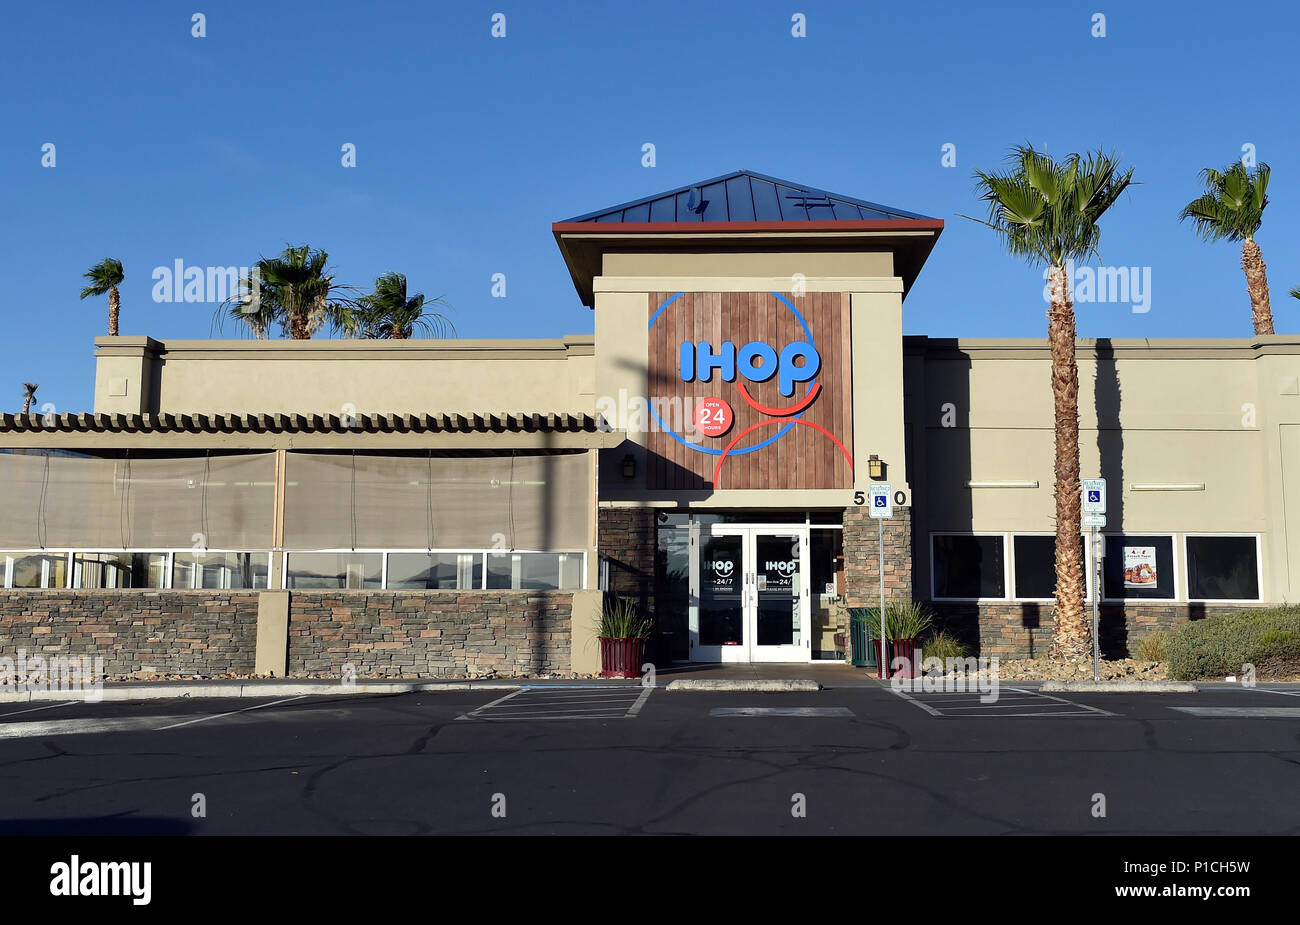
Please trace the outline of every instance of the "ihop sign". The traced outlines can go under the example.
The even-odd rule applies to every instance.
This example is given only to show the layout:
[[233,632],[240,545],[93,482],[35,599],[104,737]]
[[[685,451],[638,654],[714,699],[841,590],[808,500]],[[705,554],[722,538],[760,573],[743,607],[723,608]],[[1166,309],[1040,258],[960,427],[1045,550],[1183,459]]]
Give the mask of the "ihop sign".
[[716,351],[709,342],[681,342],[679,364],[680,377],[684,382],[711,381],[715,370],[719,373],[723,381],[734,382],[739,375],[752,382],[766,382],[776,376],[781,394],[786,397],[793,395],[795,384],[812,381],[820,370],[821,356],[811,343],[800,341],[790,343],[779,352],[769,344],[756,341],[739,348],[732,342],[723,342]]

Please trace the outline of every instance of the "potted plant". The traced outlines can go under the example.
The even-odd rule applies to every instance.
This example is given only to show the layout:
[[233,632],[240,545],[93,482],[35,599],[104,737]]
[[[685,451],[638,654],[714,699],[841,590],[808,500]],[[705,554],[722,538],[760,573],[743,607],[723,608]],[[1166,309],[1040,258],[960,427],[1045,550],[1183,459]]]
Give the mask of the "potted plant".
[[639,604],[633,599],[610,596],[603,602],[598,632],[601,650],[602,677],[631,678],[639,677],[645,654],[646,642],[653,630],[653,621],[641,614]]
[[865,622],[866,634],[875,650],[879,677],[888,677],[888,671],[894,658],[906,658],[906,666],[899,673],[900,677],[913,678],[919,674],[916,658],[920,637],[931,627],[933,620],[929,607],[920,601],[886,601],[885,608],[884,632],[888,643],[888,653],[880,653],[881,629],[879,617],[879,608],[863,608],[859,610]]

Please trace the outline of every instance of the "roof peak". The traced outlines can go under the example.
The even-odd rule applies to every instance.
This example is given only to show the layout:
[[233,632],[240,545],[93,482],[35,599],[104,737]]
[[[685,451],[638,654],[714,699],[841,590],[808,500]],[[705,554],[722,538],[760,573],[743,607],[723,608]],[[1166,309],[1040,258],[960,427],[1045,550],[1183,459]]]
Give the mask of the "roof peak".
[[857,198],[828,192],[823,189],[743,169],[567,219],[565,223],[594,222],[611,223],[695,222],[852,221],[902,219],[926,220],[931,217]]

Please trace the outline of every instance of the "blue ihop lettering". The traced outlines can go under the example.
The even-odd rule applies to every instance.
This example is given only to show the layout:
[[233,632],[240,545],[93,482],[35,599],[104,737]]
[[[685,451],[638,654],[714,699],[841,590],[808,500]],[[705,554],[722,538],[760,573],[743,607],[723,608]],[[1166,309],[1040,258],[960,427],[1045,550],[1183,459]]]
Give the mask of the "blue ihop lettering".
[[[795,384],[813,380],[820,369],[820,355],[812,344],[800,341],[788,344],[779,354],[772,346],[761,342],[751,342],[738,350],[733,342],[723,342],[716,353],[709,342],[694,344],[686,341],[681,343],[679,368],[682,381],[711,381],[715,370],[719,373],[723,381],[734,382],[738,373],[753,382],[764,382],[777,375],[781,395],[788,397],[793,395]],[[803,366],[795,366],[796,359],[803,359]]]

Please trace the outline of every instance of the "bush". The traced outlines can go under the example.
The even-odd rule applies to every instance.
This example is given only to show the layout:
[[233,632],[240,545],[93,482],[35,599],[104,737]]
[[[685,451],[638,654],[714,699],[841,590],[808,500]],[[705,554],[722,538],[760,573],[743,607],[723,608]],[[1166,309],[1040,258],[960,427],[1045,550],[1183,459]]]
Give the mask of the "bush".
[[1171,634],[1166,645],[1170,677],[1179,680],[1218,678],[1240,674],[1246,664],[1256,665],[1257,673],[1282,674],[1300,674],[1300,604],[1263,608],[1212,616],[1183,625]]
[[[929,607],[922,602],[907,600],[903,601],[885,601],[885,629],[888,640],[920,638],[932,626],[933,618]],[[879,607],[850,608],[851,617],[865,621],[868,638],[879,639],[881,634],[880,622],[878,617]]]
[[968,658],[971,654],[970,648],[945,630],[931,633],[920,645],[920,657],[925,659],[935,657],[946,661],[951,658]]
[[1167,647],[1170,634],[1166,631],[1155,631],[1144,636],[1137,642],[1135,654],[1137,659],[1150,662],[1164,662],[1167,658]]
[[649,638],[653,628],[653,621],[649,618],[641,615],[638,603],[634,599],[609,596],[604,600],[598,628],[598,635],[603,638]]

